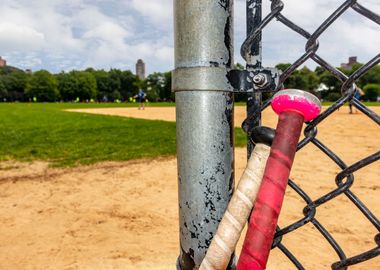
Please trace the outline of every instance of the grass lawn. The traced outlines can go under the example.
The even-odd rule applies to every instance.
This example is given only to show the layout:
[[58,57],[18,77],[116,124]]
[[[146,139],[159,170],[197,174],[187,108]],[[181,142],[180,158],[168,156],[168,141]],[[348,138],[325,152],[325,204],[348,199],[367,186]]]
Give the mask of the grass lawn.
[[[175,138],[175,123],[160,121],[154,121],[135,119],[113,116],[109,116],[64,112],[63,109],[76,108],[88,108],[137,106],[137,104],[92,104],[52,103],[48,104],[36,103],[1,103],[0,108],[0,160],[19,160],[23,161],[44,160],[52,162],[52,166],[72,166],[80,164],[89,164],[101,161],[127,160],[145,157],[152,157],[174,155],[176,151]],[[244,132],[240,128],[236,128],[236,144],[242,146],[246,143]],[[174,103],[149,104],[151,106],[174,106]]]

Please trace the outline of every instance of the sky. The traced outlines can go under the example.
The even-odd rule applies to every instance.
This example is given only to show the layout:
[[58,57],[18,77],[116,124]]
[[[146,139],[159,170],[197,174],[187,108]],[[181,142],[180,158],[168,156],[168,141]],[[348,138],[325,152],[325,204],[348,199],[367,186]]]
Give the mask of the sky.
[[[0,55],[7,60],[9,65],[32,70],[46,69],[52,72],[68,71],[74,69],[84,69],[88,67],[103,69],[117,68],[134,72],[137,59],[142,58],[146,63],[147,73],[170,71],[174,68],[173,15],[173,0],[19,0],[0,0]],[[359,62],[366,62],[380,52],[380,26],[351,10],[336,21],[320,38],[320,48],[318,53],[336,67],[347,60],[348,56],[357,56]],[[263,33],[263,66],[270,67],[279,63],[294,62],[304,51],[305,39],[293,33],[277,21],[272,21]],[[285,7],[282,13],[311,33],[338,7],[342,4],[343,0],[283,0]],[[239,54],[240,47],[245,37],[245,0],[234,0],[234,28],[235,62],[244,63]],[[380,14],[380,0],[359,0],[358,2]],[[263,0],[264,16],[269,12],[270,0]],[[307,61],[306,66],[314,68],[315,64]]]

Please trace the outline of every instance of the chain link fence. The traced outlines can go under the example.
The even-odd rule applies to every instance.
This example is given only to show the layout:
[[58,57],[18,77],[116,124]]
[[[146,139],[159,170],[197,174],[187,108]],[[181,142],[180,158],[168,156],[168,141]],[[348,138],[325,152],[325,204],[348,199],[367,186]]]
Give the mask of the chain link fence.
[[[290,30],[300,35],[306,39],[305,53],[301,56],[279,76],[279,81],[276,85],[276,91],[281,89],[286,79],[300,66],[310,59],[333,75],[342,82],[341,93],[341,98],[326,109],[313,121],[307,124],[304,132],[305,138],[299,143],[298,151],[311,143],[330,158],[340,169],[335,178],[336,188],[314,200],[294,181],[289,180],[289,185],[300,197],[306,204],[303,210],[303,217],[295,222],[277,230],[273,244],[273,248],[277,248],[285,254],[297,269],[306,269],[299,260],[285,245],[282,241],[283,237],[295,232],[307,224],[312,224],[322,235],[340,259],[332,263],[331,268],[335,270],[346,269],[350,266],[355,265],[374,258],[380,254],[380,221],[352,190],[355,179],[354,173],[375,162],[380,159],[380,152],[378,151],[349,165],[321,140],[317,137],[318,125],[327,119],[333,113],[345,104],[350,103],[378,125],[380,124],[380,116],[362,103],[354,94],[359,90],[355,83],[364,74],[380,62],[380,53],[375,56],[352,74],[348,76],[332,65],[318,54],[319,45],[318,38],[339,18],[350,8],[380,26],[380,16],[354,0],[347,0],[326,19],[314,32],[310,33],[286,17],[282,13],[285,3],[279,0],[271,0],[271,11],[266,17],[258,21],[256,16],[247,16],[249,33],[241,48],[241,55],[247,62],[247,69],[253,71],[261,68],[261,62],[252,63],[252,56],[261,54],[260,43],[261,35],[268,23],[275,20],[283,24]],[[345,196],[352,202],[352,206],[358,207],[364,217],[374,226],[378,233],[374,237],[374,249],[364,250],[359,254],[348,257],[338,242],[317,217],[318,208],[339,196]],[[261,112],[270,105],[270,100],[265,102],[262,106],[257,106],[261,101],[261,94],[249,94],[248,105],[248,117],[243,124],[244,129],[248,134],[254,126],[261,125]],[[261,15],[261,0],[247,0],[247,8],[255,8],[255,14]]]

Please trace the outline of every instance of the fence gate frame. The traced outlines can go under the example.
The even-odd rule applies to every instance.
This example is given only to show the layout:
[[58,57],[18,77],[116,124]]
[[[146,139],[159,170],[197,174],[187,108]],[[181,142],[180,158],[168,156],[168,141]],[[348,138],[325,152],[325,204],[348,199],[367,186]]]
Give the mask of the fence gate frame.
[[[174,0],[175,60],[172,89],[176,94],[177,148],[179,200],[180,254],[177,263],[177,270],[189,270],[198,269],[226,208],[234,188],[234,130],[233,117],[234,109],[233,98],[234,92],[247,94],[247,117],[242,127],[249,136],[255,127],[261,126],[261,112],[270,105],[270,99],[262,102],[262,92],[275,92],[283,88],[284,81],[309,58],[329,72],[342,82],[341,92],[343,96],[315,119],[308,123],[304,131],[305,138],[299,142],[297,151],[310,143],[329,157],[341,170],[334,180],[338,186],[314,201],[293,181],[289,179],[289,188],[293,189],[306,204],[302,218],[292,224],[277,229],[272,248],[279,248],[294,265],[296,269],[305,269],[300,261],[281,243],[282,237],[310,223],[320,232],[336,253],[339,259],[330,266],[334,270],[344,270],[351,266],[376,257],[380,254],[380,221],[350,189],[355,180],[354,172],[380,159],[380,150],[350,165],[345,164],[343,160],[317,138],[318,125],[346,103],[350,103],[374,122],[380,126],[380,117],[357,99],[355,95],[358,90],[355,81],[380,62],[380,52],[352,74],[347,76],[318,55],[318,38],[336,20],[349,9],[380,25],[380,16],[362,5],[356,0],[342,0],[342,5],[335,10],[314,32],[310,33],[281,14],[285,4],[280,0],[269,0],[271,7],[269,14],[262,18],[262,0],[246,0],[247,35],[240,52],[246,63],[246,70],[233,70],[233,0]],[[363,214],[379,233],[374,238],[374,248],[348,258],[335,239],[316,218],[317,207],[339,196],[346,196]],[[261,34],[266,25],[275,19],[306,39],[305,53],[286,69],[283,73],[274,68],[263,68],[262,63],[262,53]],[[249,156],[255,146],[247,139],[247,152]],[[233,254],[228,269],[235,269],[236,258]]]

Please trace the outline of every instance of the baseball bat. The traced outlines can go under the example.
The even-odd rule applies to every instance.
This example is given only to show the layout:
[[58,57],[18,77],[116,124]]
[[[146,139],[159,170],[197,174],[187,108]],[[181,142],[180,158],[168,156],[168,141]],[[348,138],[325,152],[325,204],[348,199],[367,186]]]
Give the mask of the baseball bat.
[[216,233],[200,266],[199,270],[225,270],[235,249],[237,243],[250,214],[263,177],[264,168],[268,158],[270,150],[269,146],[274,136],[274,130],[269,128],[261,127],[257,127],[250,136],[252,141],[256,144],[250,157],[236,189],[229,203],[226,211],[219,225]]
[[279,116],[279,119],[269,156],[264,172],[263,179],[249,223],[249,225],[237,266],[236,270],[264,270],[266,266],[273,240],[278,219],[282,205],[287,184],[297,147],[298,142],[304,121],[307,122],[312,120],[320,113],[321,107],[319,100],[310,93],[294,89],[279,91],[273,98],[272,103],[272,107]]

